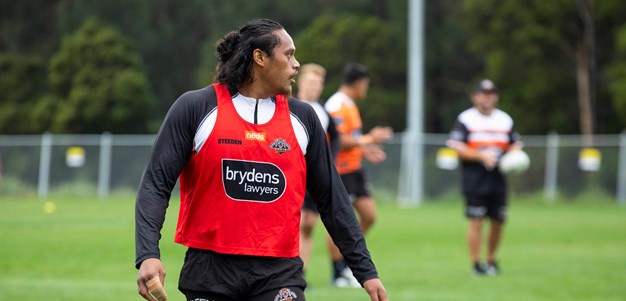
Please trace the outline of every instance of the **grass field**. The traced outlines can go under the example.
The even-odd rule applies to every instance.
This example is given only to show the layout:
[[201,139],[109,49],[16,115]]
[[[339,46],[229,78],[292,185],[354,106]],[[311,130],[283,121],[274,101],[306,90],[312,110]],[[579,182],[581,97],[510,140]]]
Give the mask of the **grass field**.
[[[465,242],[465,222],[461,214],[461,203],[457,201],[433,202],[414,209],[401,209],[391,205],[380,205],[379,221],[366,239],[391,300],[569,300],[626,300],[626,208],[619,207],[608,201],[547,204],[513,200],[500,258],[503,274],[497,277],[480,278],[472,277]],[[90,199],[53,199],[56,209],[52,214],[44,213],[42,201],[0,198],[0,300],[86,301],[91,300],[141,300],[136,291],[134,261],[134,202],[132,196],[113,198],[105,201]],[[307,293],[307,300],[369,300],[361,289],[338,289],[330,286],[330,265],[325,247],[323,229],[320,225],[316,230],[315,248],[310,269],[306,273],[311,286]],[[161,247],[168,275],[166,285],[171,300],[184,300],[175,288],[185,249],[172,242],[178,203],[172,202],[164,229]]]

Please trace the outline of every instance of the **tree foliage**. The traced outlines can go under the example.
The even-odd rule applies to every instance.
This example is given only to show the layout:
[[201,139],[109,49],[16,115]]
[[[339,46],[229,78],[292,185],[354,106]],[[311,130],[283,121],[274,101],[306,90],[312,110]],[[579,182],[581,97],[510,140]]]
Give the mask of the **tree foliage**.
[[379,17],[389,25],[400,31],[404,30],[406,26],[406,1],[380,0],[376,1],[368,0],[346,1],[320,0],[294,0],[286,1],[264,0],[251,1],[247,0],[231,0],[213,3],[211,9],[207,11],[207,19],[209,31],[208,38],[203,45],[203,56],[202,65],[198,72],[198,85],[206,85],[212,82],[215,71],[215,42],[222,37],[229,31],[236,30],[248,20],[259,18],[271,18],[282,24],[294,39],[299,36],[302,31],[306,31],[316,19],[322,16],[331,17],[337,17],[347,13],[354,14]]
[[460,25],[462,11],[459,6],[459,2],[455,0],[441,0],[439,1],[426,1],[425,6],[425,39],[424,43],[425,51],[425,93],[424,98],[425,124],[424,128],[427,132],[444,133],[448,132],[454,123],[458,113],[471,106],[468,94],[476,78],[481,76],[482,70],[482,56],[472,52],[467,45],[472,36],[468,34],[467,30]]
[[614,55],[610,62],[609,66],[605,69],[604,74],[606,76],[612,105],[622,127],[626,128],[626,25],[617,26],[617,27],[614,33],[615,44],[613,51]]
[[[378,123],[392,125],[397,132],[405,129],[408,1],[384,0],[303,0],[281,1],[271,0],[189,1],[165,0],[40,0],[18,1],[0,0],[0,134],[55,132],[98,132],[104,129],[119,132],[154,132],[174,99],[184,92],[211,83],[215,65],[215,42],[227,32],[254,18],[271,18],[280,22],[296,41],[296,56],[302,63],[318,62],[329,69],[325,98],[338,88],[342,66],[350,60],[366,64],[372,71],[372,85],[368,98],[361,104],[366,128]],[[447,132],[459,112],[470,105],[467,94],[475,81],[483,77],[493,78],[501,89],[501,107],[512,114],[522,134],[544,134],[552,130],[562,133],[580,133],[579,89],[581,64],[577,59],[588,23],[581,12],[588,12],[593,21],[595,51],[589,61],[591,111],[596,133],[617,133],[626,127],[626,29],[622,16],[626,14],[626,0],[538,0],[516,1],[478,0],[425,0],[425,130],[429,132]],[[92,58],[67,45],[68,35],[74,39],[85,21],[94,17],[104,22],[106,31],[115,32],[133,58],[120,59],[133,67],[114,66],[93,68],[91,62],[78,68],[70,56],[58,54],[69,50],[81,60]],[[124,121],[132,110],[139,110],[132,116],[139,126]],[[54,69],[56,57],[63,57],[67,62]],[[116,106],[112,94],[119,94],[124,105]],[[93,105],[85,99],[98,96],[102,100]],[[131,103],[125,96],[134,93],[139,97]],[[98,53],[121,58],[126,55]],[[107,111],[108,120],[98,112]]]
[[74,34],[65,38],[62,43],[61,48],[50,60],[48,78],[50,93],[39,102],[36,112],[40,121],[49,121],[49,128],[52,132],[99,133],[104,131],[119,132],[144,132],[146,126],[151,103],[150,84],[144,73],[140,56],[131,46],[128,41],[113,29],[93,19],[88,21]]
[[59,0],[36,0],[22,1],[0,0],[0,52],[17,53],[21,55],[34,55],[42,57],[53,52],[58,43],[57,29],[56,25],[57,19],[56,10]]
[[68,0],[61,0],[58,8],[60,16],[58,26],[61,34],[67,34],[73,32],[89,18],[93,16],[105,21],[126,37],[131,40],[145,63],[144,69],[148,77],[154,99],[155,110],[149,112],[152,121],[148,127],[150,131],[156,131],[161,120],[174,100],[185,91],[197,88],[195,79],[198,67],[202,58],[202,46],[206,39],[209,28],[208,23],[207,12],[212,10],[212,5],[202,0],[188,0],[183,2],[176,0],[145,1],[141,0],[109,0],[105,1],[91,0],[74,1]]
[[41,58],[34,56],[19,56],[15,54],[6,53],[0,55],[0,92],[0,133],[11,134],[21,134],[41,130],[35,122],[29,118],[32,107],[45,89],[45,61]]
[[[601,74],[607,66],[603,51],[612,51],[612,41],[600,36],[604,34],[599,29],[607,29],[606,24],[623,12],[626,7],[617,0],[595,1],[595,2],[564,0],[544,1],[538,0],[522,1],[471,0],[464,2],[463,23],[471,34],[470,47],[485,57],[485,75],[494,79],[501,87],[501,106],[517,115],[518,124],[523,132],[542,134],[551,129],[564,133],[580,133],[578,124],[580,107],[577,103],[581,91],[580,68],[590,67],[590,75]],[[589,62],[581,64],[579,56],[585,51],[584,38],[585,25],[582,15],[580,4],[594,4],[589,8],[597,32],[601,39],[596,39],[594,46],[599,56],[589,58]],[[592,108],[603,108],[610,105],[607,95],[606,86],[601,84],[612,79],[591,77]],[[608,111],[601,111],[591,116],[598,124],[598,128],[606,130],[613,125],[606,122]]]
[[405,44],[393,27],[381,19],[373,16],[353,15],[345,15],[337,17],[323,16],[317,19],[297,37],[295,42],[297,49],[296,56],[301,64],[312,62],[320,64],[327,69],[326,84],[323,97],[328,97],[338,89],[340,82],[344,65],[349,62],[361,63],[370,69],[371,83],[368,97],[359,104],[363,117],[365,128],[380,124],[389,125],[398,130],[403,130],[405,126],[405,116],[397,112],[404,112],[405,101],[406,97],[404,88],[406,84],[406,55]]

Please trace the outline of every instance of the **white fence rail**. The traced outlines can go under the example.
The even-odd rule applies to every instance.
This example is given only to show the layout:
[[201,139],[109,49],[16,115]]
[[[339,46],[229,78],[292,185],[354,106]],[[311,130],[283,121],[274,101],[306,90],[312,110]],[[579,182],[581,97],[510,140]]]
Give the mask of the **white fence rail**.
[[[27,195],[36,193],[42,199],[55,192],[72,193],[90,193],[104,199],[112,192],[136,190],[155,135],[114,135],[105,133],[100,135],[54,135],[50,134],[18,136],[0,135],[0,199],[11,194]],[[615,198],[617,204],[626,205],[626,134],[616,135],[597,135],[593,137],[593,146],[601,153],[601,168],[591,173],[578,169],[578,157],[583,145],[582,136],[552,134],[545,136],[524,136],[525,149],[531,158],[531,167],[525,174],[509,178],[512,195],[542,195],[545,200],[550,201],[560,197],[569,198],[596,193]],[[423,149],[423,178],[416,179],[423,188],[424,199],[436,199],[460,192],[460,170],[442,170],[436,167],[436,153],[445,143],[447,134],[425,134],[423,145],[414,147]],[[401,166],[402,134],[398,134],[391,143],[385,146],[389,158],[380,165],[365,164],[368,175],[376,193],[385,194],[385,199],[397,200]],[[75,165],[69,164],[70,149],[82,149],[84,156],[80,164]]]

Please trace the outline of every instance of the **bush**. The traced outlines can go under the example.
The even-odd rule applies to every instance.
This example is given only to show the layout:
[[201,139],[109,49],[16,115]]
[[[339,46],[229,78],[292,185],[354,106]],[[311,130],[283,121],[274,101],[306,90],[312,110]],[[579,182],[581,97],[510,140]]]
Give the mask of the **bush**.
[[0,179],[0,200],[4,197],[19,197],[30,198],[36,196],[36,188],[21,181],[17,178],[11,177],[4,177]]

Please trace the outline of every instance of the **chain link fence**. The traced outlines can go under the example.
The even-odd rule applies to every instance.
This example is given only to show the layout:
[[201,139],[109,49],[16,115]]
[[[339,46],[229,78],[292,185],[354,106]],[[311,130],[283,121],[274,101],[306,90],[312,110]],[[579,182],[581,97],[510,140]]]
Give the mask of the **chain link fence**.
[[[42,198],[57,194],[62,195],[95,196],[104,199],[115,193],[135,193],[155,135],[113,135],[105,133],[100,135],[56,135],[0,136],[0,197],[35,196]],[[522,175],[509,176],[510,191],[513,196],[537,196],[549,201],[559,198],[572,199],[582,196],[601,196],[615,199],[618,203],[626,205],[626,134],[616,135],[598,135],[593,137],[593,145],[600,155],[600,168],[596,171],[584,171],[579,168],[580,153],[583,148],[582,136],[552,134],[547,136],[523,136],[526,151],[531,159],[530,168]],[[424,188],[422,197],[427,200],[443,199],[460,193],[461,174],[459,169],[449,170],[441,169],[436,165],[438,151],[445,146],[446,134],[424,134],[422,184]],[[391,143],[384,145],[388,159],[379,165],[365,164],[365,168],[375,193],[381,201],[396,202],[401,163],[402,135],[398,134]],[[176,187],[174,195],[179,193]]]

